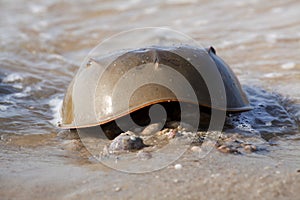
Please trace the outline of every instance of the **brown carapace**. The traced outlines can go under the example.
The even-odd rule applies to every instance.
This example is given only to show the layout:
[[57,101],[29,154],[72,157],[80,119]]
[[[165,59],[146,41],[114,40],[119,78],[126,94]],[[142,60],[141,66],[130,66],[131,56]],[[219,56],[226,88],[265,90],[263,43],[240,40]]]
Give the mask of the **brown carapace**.
[[[211,47],[206,49],[182,45],[180,46],[164,47],[154,46],[120,52],[110,55],[110,61],[105,63],[102,59],[91,59],[85,67],[81,68],[69,86],[66,93],[61,111],[62,119],[60,127],[69,129],[76,128],[82,128],[107,124],[117,119],[155,104],[164,104],[178,102],[182,102],[197,105],[204,108],[222,110],[229,112],[244,112],[252,109],[246,96],[236,76],[230,68],[216,53],[215,49]],[[210,88],[209,84],[216,84]],[[212,88],[215,94],[212,97]],[[221,92],[216,91],[219,87]]]

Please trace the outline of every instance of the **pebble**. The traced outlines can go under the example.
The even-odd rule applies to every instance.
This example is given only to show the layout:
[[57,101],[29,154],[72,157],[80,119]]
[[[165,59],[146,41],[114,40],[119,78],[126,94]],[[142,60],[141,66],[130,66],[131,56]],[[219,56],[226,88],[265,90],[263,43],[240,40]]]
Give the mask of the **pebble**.
[[237,149],[231,148],[230,147],[225,145],[222,145],[217,148],[220,152],[224,153],[228,153],[239,154],[240,153]]
[[130,131],[126,131],[128,132],[122,133],[114,139],[108,147],[108,149],[109,153],[113,153],[125,151],[137,150],[141,149],[146,146],[141,138],[137,136],[132,132]]
[[182,165],[180,164],[175,164],[174,167],[174,169],[178,170],[182,169]]
[[257,147],[254,145],[252,145],[248,144],[244,146],[245,151],[249,152],[253,152],[257,150]]
[[117,192],[121,191],[121,188],[120,187],[116,187],[115,190]]
[[217,148],[220,152],[225,153],[230,153],[230,148],[225,145],[222,145]]
[[191,151],[196,152],[201,152],[202,151],[201,147],[197,146],[193,146],[192,148],[191,146]]
[[161,130],[163,126],[162,123],[155,123],[148,125],[141,133],[141,135],[152,135],[156,133]]

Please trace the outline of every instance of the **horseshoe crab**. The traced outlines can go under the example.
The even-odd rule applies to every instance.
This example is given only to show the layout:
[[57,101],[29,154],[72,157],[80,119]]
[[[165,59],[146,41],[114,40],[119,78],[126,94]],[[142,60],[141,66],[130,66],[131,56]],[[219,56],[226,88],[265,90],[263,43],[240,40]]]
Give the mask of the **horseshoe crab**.
[[[207,49],[181,45],[172,47],[161,47],[155,46],[131,50],[123,52],[118,52],[110,56],[111,61],[107,67],[103,67],[102,60],[91,59],[85,68],[81,68],[69,86],[66,93],[61,111],[62,117],[62,121],[60,127],[69,129],[90,127],[92,126],[109,124],[115,120],[131,113],[136,112],[148,106],[159,103],[178,102],[185,102],[198,105],[204,108],[226,110],[226,112],[243,112],[252,109],[246,96],[236,76],[230,68],[216,53],[215,49],[211,47]],[[217,102],[213,106],[206,82],[207,82],[199,72],[199,69],[203,73],[212,70],[220,75],[225,89],[227,104],[223,107]],[[180,74],[188,81],[195,93],[197,101],[190,99],[189,95],[182,86],[183,82],[177,81],[173,71]],[[126,85],[119,83],[121,79],[132,85],[140,84],[140,87],[133,92],[128,90]],[[169,87],[154,83],[157,81],[168,82],[168,86],[176,90],[176,95]],[[142,80],[146,80],[149,84],[141,84],[142,82],[137,82],[136,76]],[[130,100],[126,101],[125,96],[129,95]],[[150,67],[144,66],[151,63]],[[121,89],[117,90],[120,85]]]

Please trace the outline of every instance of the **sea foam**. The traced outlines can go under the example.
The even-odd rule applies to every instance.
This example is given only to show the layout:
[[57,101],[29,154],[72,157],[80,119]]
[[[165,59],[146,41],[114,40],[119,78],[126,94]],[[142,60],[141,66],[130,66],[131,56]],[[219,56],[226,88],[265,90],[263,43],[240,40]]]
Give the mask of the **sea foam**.
[[1,81],[4,83],[9,83],[23,80],[23,78],[20,74],[16,73],[13,73],[8,75]]
[[59,122],[61,122],[61,116],[60,112],[62,105],[62,103],[63,101],[61,96],[56,96],[54,97],[50,100],[48,104],[49,104],[50,108],[51,108],[52,114],[53,119],[49,121],[51,122],[50,123],[56,126],[58,126]]

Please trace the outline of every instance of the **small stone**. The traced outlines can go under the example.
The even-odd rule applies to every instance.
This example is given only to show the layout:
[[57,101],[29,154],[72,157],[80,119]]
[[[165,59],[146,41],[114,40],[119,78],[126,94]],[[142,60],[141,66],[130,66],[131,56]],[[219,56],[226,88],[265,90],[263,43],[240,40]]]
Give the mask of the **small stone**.
[[225,153],[230,153],[230,148],[225,145],[222,145],[217,148],[220,152]]
[[222,145],[217,148],[220,152],[225,153],[241,154],[240,153],[238,150],[231,147],[224,145]]
[[180,181],[178,179],[174,179],[173,181],[174,183],[178,183]]
[[180,164],[175,164],[174,167],[174,169],[178,170],[182,169],[182,165]]
[[121,191],[121,188],[120,187],[116,187],[115,190],[117,192]]
[[138,150],[143,148],[147,146],[144,144],[142,139],[134,134],[133,132],[128,131],[124,133],[122,133],[114,139],[108,147],[109,154],[110,153],[114,153],[127,151]]
[[134,135],[130,136],[130,140],[135,141],[136,140],[136,136],[132,136]]
[[297,172],[300,173],[300,169],[298,169]]
[[191,151],[196,152],[201,152],[201,150],[202,152],[201,147],[197,146],[193,146],[192,148],[191,146]]
[[141,133],[141,135],[152,135],[156,133],[162,129],[163,127],[162,123],[155,123],[148,125]]
[[244,146],[245,151],[249,152],[253,152],[257,150],[257,147],[254,145],[252,145],[248,144]]

